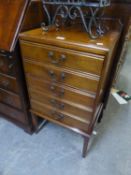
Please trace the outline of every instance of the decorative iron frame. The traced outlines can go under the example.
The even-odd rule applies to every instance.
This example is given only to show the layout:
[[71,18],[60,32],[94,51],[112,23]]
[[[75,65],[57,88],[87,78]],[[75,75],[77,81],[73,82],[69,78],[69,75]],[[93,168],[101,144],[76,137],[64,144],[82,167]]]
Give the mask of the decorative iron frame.
[[[58,16],[64,21],[66,21],[68,19],[74,20],[77,18],[81,18],[83,24],[86,31],[89,35],[90,37],[94,39],[104,34],[105,32],[105,30],[102,24],[102,19],[104,8],[110,6],[110,0],[42,0],[43,6],[43,8],[47,16],[48,22],[48,24],[42,23],[42,28],[44,31],[48,31],[51,26],[55,24],[56,28],[60,27],[59,26]],[[56,7],[55,10],[53,17],[52,18],[48,8],[50,5]]]

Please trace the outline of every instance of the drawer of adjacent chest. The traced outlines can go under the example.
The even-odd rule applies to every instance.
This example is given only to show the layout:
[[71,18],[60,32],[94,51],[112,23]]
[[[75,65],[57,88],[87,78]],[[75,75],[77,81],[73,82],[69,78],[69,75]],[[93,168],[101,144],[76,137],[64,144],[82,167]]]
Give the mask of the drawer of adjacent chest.
[[87,131],[88,129],[89,124],[88,124],[81,122],[80,121],[73,118],[67,115],[62,113],[54,108],[48,106],[33,100],[31,100],[31,111],[36,114],[48,120],[62,125],[75,130],[78,131],[78,130]]
[[16,95],[16,94],[3,89],[0,89],[0,102],[8,105],[19,109],[22,109],[21,100],[20,101],[20,96]]
[[42,80],[46,80],[52,82],[57,82],[61,84],[63,84],[77,88],[78,88],[82,90],[90,91],[95,92],[97,91],[99,81],[99,77],[91,76],[92,75],[79,74],[75,72],[69,71],[65,69],[56,68],[52,66],[51,67],[39,64],[35,62],[24,60],[24,68],[27,75],[31,75],[36,77]]
[[6,116],[11,119],[11,118],[21,122],[25,124],[26,122],[27,124],[27,121],[25,117],[25,114],[19,110],[16,109],[11,107],[10,106],[0,102],[0,114],[3,114],[1,115]]
[[46,94],[44,94],[40,92],[33,89],[30,89],[29,94],[30,94],[30,98],[41,103],[49,106],[55,108],[55,109],[60,111],[68,115],[73,116],[73,118],[74,118],[85,123],[89,124],[92,118],[93,113],[93,109],[88,107],[83,107],[83,106],[72,103],[70,101],[66,101],[66,100],[50,96]]
[[0,55],[0,72],[6,74],[11,75],[15,75],[15,65],[16,61],[12,58],[13,59],[10,59],[5,56]]
[[14,77],[3,74],[0,73],[0,88],[11,91],[17,93],[19,93],[19,90],[16,78]]
[[58,66],[66,67],[67,68],[74,69],[78,71],[89,72],[98,75],[102,74],[101,73],[104,60],[104,56],[97,55],[88,53],[74,51],[72,50],[68,50],[60,48],[44,45],[40,45],[23,42],[21,44],[22,53],[24,58],[30,58],[33,60],[38,61],[42,63],[51,64]]

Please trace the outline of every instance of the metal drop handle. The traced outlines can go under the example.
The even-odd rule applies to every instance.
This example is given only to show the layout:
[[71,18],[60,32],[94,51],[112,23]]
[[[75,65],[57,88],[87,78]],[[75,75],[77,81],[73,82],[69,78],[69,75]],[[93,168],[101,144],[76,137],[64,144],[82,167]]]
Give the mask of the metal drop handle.
[[51,91],[53,91],[57,88],[53,85],[51,85],[50,88]]
[[65,104],[63,103],[58,103],[57,100],[53,99],[50,100],[50,101],[53,106],[57,108],[62,110],[63,108],[64,110]]
[[50,101],[52,105],[53,104],[55,107],[56,105],[56,100],[55,99],[51,99]]
[[[62,89],[61,90],[54,94],[54,95],[59,97],[63,97],[65,93],[65,91],[66,90]],[[52,92],[55,92],[56,88],[56,86],[52,85],[51,84],[50,89]]]
[[[53,81],[56,81],[57,76],[56,75],[54,71],[50,70],[49,73],[49,75]],[[63,80],[65,80],[66,76],[66,73],[64,72],[63,71],[60,75],[60,79]]]
[[48,57],[51,59],[51,63],[56,65],[60,63],[60,62],[64,62],[66,59],[66,55],[62,54],[59,56],[61,57],[55,60],[54,57],[54,53],[55,52],[51,51],[48,53]]
[[13,62],[9,64],[8,67],[10,69],[12,69],[15,64],[15,62]]
[[59,94],[60,97],[63,97],[65,93],[65,90],[63,89],[62,88]]
[[66,73],[62,72],[61,75],[61,80],[65,80],[66,76]]
[[55,75],[54,71],[50,70],[49,73],[50,76],[52,80],[56,80],[56,73]]
[[54,120],[61,120],[65,118],[66,117],[62,114],[59,114],[59,113],[55,111],[51,111],[52,116],[56,119]]
[[48,53],[48,57],[51,58],[55,57],[54,56],[54,52],[53,51],[49,51]]

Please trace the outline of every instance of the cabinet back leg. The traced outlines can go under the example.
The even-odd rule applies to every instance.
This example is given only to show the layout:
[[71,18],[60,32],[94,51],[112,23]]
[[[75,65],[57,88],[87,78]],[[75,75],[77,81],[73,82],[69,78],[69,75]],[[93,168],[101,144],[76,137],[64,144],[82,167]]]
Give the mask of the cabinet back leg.
[[83,149],[82,153],[82,157],[85,158],[87,154],[88,148],[89,138],[88,137],[84,137]]
[[40,118],[34,114],[32,114],[32,121],[34,128],[34,130],[36,134],[41,130],[42,130],[42,128],[49,122],[47,120]]
[[104,110],[102,108],[102,110],[97,122],[100,123],[101,123],[101,121],[103,117]]

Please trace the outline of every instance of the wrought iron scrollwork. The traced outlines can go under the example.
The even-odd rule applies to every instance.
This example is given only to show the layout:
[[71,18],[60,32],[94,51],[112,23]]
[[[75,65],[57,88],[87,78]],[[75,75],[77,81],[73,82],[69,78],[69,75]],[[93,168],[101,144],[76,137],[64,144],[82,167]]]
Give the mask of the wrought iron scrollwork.
[[[77,18],[81,18],[83,24],[86,31],[90,36],[90,37],[94,39],[104,34],[104,29],[101,23],[102,21],[102,17],[104,8],[110,5],[110,0],[42,0],[44,10],[47,16],[48,22],[48,24],[42,23],[42,27],[44,31],[48,31],[51,26],[55,25],[57,29],[59,27],[59,23],[58,18],[61,18],[64,22],[69,19],[73,20],[73,21],[77,19]],[[52,18],[48,8],[49,5],[54,5],[55,7],[55,12]]]

